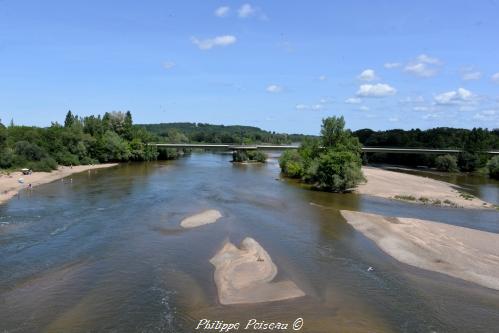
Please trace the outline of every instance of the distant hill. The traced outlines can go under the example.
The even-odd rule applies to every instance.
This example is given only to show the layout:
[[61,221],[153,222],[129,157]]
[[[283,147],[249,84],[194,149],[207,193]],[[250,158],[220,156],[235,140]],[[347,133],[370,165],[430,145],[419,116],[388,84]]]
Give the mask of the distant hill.
[[300,142],[305,138],[310,136],[299,134],[291,134],[271,132],[263,130],[257,127],[237,125],[217,125],[201,123],[193,123],[184,122],[180,123],[141,124],[135,125],[143,128],[152,133],[161,137],[170,142],[189,142],[212,143],[242,143],[246,144],[259,143],[284,144],[294,142]]

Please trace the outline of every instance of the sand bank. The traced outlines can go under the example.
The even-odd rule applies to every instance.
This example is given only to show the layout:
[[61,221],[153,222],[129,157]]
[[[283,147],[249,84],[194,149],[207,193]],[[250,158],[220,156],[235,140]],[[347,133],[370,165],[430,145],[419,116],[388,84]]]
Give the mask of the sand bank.
[[342,210],[341,213],[348,223],[367,237],[375,242],[383,251],[401,262],[420,268],[445,274],[494,289],[499,290],[499,234],[482,231],[430,221],[407,218],[399,218]]
[[223,216],[218,210],[210,209],[194,215],[188,217],[182,220],[180,224],[183,228],[192,228],[201,226],[207,224],[215,223],[219,219]]
[[226,305],[230,304],[253,303],[276,301],[300,297],[305,295],[303,291],[298,288],[294,282],[290,281],[271,282],[277,274],[277,268],[268,254],[253,238],[245,238],[241,244],[240,250],[230,242],[225,245],[210,261],[215,267],[214,279],[217,286],[220,303]]
[[473,208],[493,208],[494,206],[475,197],[464,195],[457,190],[455,185],[425,177],[384,170],[379,168],[367,167],[363,167],[362,170],[367,182],[358,186],[357,193],[392,199],[396,199],[408,201],[416,203],[422,203],[456,207]]
[[[109,164],[85,165],[69,167],[61,166],[58,169],[51,172],[35,172],[30,175],[24,175],[20,172],[13,172],[8,175],[6,174],[0,174],[0,204],[8,200],[17,194],[21,190],[25,188],[30,184],[33,186],[49,183],[58,179],[64,178],[72,174],[95,169],[112,167],[118,165],[111,163]],[[21,184],[17,180],[22,177],[25,183]]]

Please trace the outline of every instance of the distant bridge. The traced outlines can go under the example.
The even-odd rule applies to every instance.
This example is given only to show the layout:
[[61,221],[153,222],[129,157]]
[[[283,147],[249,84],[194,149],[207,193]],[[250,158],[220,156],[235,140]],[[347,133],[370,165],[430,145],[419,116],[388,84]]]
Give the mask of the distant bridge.
[[[278,151],[281,150],[298,149],[300,145],[248,145],[226,144],[194,144],[156,143],[152,143],[148,145],[167,148],[175,148],[180,149],[184,148],[195,149],[224,150],[229,150],[233,151],[238,150],[274,150]],[[455,154],[460,153],[463,151],[458,149],[435,149],[413,148],[398,148],[376,147],[362,147],[362,151],[368,153],[407,154]],[[487,154],[495,155],[499,155],[499,151],[488,151]]]

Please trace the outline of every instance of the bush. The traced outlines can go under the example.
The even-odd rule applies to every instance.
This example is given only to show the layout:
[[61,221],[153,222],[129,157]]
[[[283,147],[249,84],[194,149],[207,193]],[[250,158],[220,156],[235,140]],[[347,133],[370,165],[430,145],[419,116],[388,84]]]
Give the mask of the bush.
[[474,171],[480,166],[480,156],[477,154],[465,151],[461,153],[460,153],[458,157],[458,165],[460,170],[465,172],[469,172]]
[[15,155],[12,149],[6,148],[0,151],[0,168],[9,168],[13,166],[14,164],[15,159]]
[[279,164],[282,172],[287,176],[293,178],[300,178],[304,174],[303,165],[303,160],[300,154],[295,150],[287,150],[280,156],[279,160]]
[[79,157],[67,151],[64,151],[56,153],[55,157],[58,164],[66,166],[75,165],[79,165],[80,163]]
[[441,171],[450,172],[454,172],[458,171],[457,162],[457,158],[454,156],[450,155],[446,154],[448,155],[441,155],[435,158],[435,166],[437,170]]
[[490,178],[499,179],[499,156],[494,156],[493,158],[488,161],[487,166]]
[[330,150],[320,156],[316,174],[316,186],[317,188],[334,192],[342,192],[353,188],[360,182],[364,180],[361,169],[361,160],[358,155],[350,151],[338,151]]
[[267,158],[267,156],[264,152],[256,150],[236,150],[233,154],[233,162],[239,162],[256,161],[261,163],[265,163]]
[[42,148],[35,144],[33,144],[27,141],[20,141],[15,144],[15,150],[16,154],[28,160],[39,161],[44,157],[47,156],[45,152]]
[[36,172],[49,172],[53,170],[57,169],[58,165],[56,161],[53,158],[47,157],[45,158],[44,158],[39,161],[32,161],[27,163],[27,168],[28,168]]

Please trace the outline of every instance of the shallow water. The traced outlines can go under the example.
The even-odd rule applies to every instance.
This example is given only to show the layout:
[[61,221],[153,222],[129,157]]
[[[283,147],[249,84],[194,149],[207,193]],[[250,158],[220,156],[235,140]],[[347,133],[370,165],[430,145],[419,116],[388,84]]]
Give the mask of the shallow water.
[[[30,196],[23,194],[0,207],[0,332],[193,332],[199,320],[204,318],[244,324],[252,317],[260,321],[290,323],[300,317],[304,320],[303,332],[490,332],[499,327],[499,292],[438,274],[424,271],[399,263],[384,254],[371,242],[348,226],[338,213],[338,209],[349,209],[390,215],[425,218],[499,233],[499,212],[431,207],[348,194],[342,195],[310,191],[295,182],[281,179],[276,161],[272,160],[266,165],[238,165],[229,163],[229,155],[194,154],[173,162],[129,164],[106,170],[97,170],[73,176],[73,183],[56,182],[35,188]],[[220,306],[213,278],[213,267],[208,261],[228,239],[237,244],[246,236],[254,237],[269,253],[279,269],[278,279],[292,279],[306,292],[307,296],[299,299],[254,305]],[[218,223],[184,231],[178,226],[182,218],[208,208],[220,209],[224,217]]]

